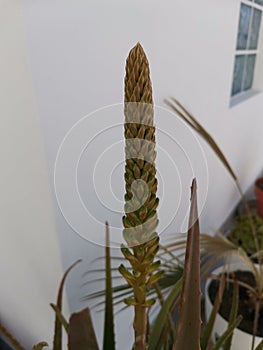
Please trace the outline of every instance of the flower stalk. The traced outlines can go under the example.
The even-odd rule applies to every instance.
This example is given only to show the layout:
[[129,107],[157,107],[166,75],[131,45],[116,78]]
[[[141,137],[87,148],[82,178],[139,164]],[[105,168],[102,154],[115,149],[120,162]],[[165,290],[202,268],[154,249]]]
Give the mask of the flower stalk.
[[133,323],[135,335],[134,350],[147,350],[147,308],[153,305],[155,300],[146,298],[150,287],[159,279],[162,274],[159,270],[160,263],[154,260],[159,248],[159,238],[156,232],[158,221],[156,209],[159,201],[156,196],[157,186],[155,159],[156,155],[155,146],[155,134],[152,89],[148,60],[139,42],[129,53],[126,63],[125,90],[125,104],[124,108],[125,120],[124,130],[125,136],[125,182],[126,186],[125,203],[125,214],[123,218],[123,235],[127,245],[121,248],[123,255],[130,262],[131,270],[121,265],[119,270],[129,285],[133,287],[134,294],[133,298],[125,300],[126,304],[134,306],[135,314]]

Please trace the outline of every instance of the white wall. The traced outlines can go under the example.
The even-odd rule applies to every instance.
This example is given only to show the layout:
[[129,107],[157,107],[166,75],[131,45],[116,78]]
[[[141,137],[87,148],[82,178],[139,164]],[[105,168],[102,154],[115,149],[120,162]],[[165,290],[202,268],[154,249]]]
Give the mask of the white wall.
[[[47,156],[51,181],[53,181],[54,164],[58,148],[69,129],[84,116],[99,108],[121,102],[123,98],[123,83],[125,59],[130,48],[139,40],[143,44],[150,61],[155,101],[157,105],[164,106],[163,99],[171,95],[175,96],[187,106],[215,137],[238,174],[244,190],[250,185],[262,168],[262,153],[263,149],[262,126],[263,94],[259,94],[237,106],[229,109],[229,102],[240,4],[239,0],[228,0],[214,1],[208,0],[190,1],[168,0],[163,2],[150,0],[115,1],[60,0],[52,1],[22,0],[27,34],[27,47]],[[158,139],[161,145],[177,165],[180,176],[177,176],[171,197],[173,183],[169,177],[172,167],[171,163],[158,159],[157,164],[164,183],[170,190],[161,196],[162,203],[173,209],[179,204],[183,207],[188,201],[188,190],[191,178],[195,173],[199,184],[199,196],[205,204],[201,219],[202,231],[209,231],[220,226],[239,200],[238,194],[232,180],[208,147],[201,141],[207,159],[209,180],[206,176],[205,164],[200,154],[196,156],[193,136],[176,120],[161,113],[155,117],[159,130]],[[82,193],[87,206],[95,212],[98,223],[81,218],[82,229],[98,236],[103,236],[103,223],[106,219],[117,227],[121,220],[121,213],[114,213],[102,206],[92,189],[93,185],[92,175],[96,156],[102,154],[106,147],[121,139],[123,133],[121,128],[117,128],[99,143],[99,137],[82,163],[80,179]],[[91,259],[103,254],[103,249],[79,237],[71,228],[61,214],[54,197],[56,217],[64,268],[78,257],[83,257],[87,264],[82,266],[82,271],[89,270]],[[68,291],[71,310],[84,306],[79,299],[99,286],[88,285],[84,288],[78,288],[86,279],[76,274],[69,280]],[[130,320],[123,321],[124,315],[118,325],[118,349],[127,348],[127,338],[131,339],[132,329]],[[194,168],[192,172],[178,161],[181,155],[176,144],[171,144],[167,137],[163,136],[162,131],[166,131],[186,149]],[[103,129],[105,120],[98,115],[92,119],[86,124],[91,128]],[[113,185],[113,191],[122,193],[123,187],[122,172],[120,167]],[[180,230],[182,218],[179,214],[165,231],[169,233]],[[102,317],[94,314],[98,331],[102,329]],[[115,116],[112,109],[108,119],[113,118],[113,124],[122,119],[122,115]],[[182,198],[177,198],[180,179],[182,183]],[[160,221],[166,223],[166,214],[164,210],[160,214]],[[97,180],[108,181],[108,177],[102,172]],[[123,159],[122,149],[118,149],[117,154]],[[73,204],[71,210],[77,211]]]
[[0,308],[1,322],[8,327],[27,349],[31,349],[35,343],[44,340],[52,344],[52,335],[54,324],[54,314],[48,303],[55,302],[59,280],[62,274],[59,246],[55,229],[50,192],[42,142],[36,108],[36,102],[27,64],[27,54],[25,49],[23,20],[19,1],[0,0],[0,77],[0,113],[1,117],[0,140],[1,167],[0,186],[1,190],[0,201],[1,218],[0,223],[1,240],[0,249],[0,274],[1,278],[0,297]]

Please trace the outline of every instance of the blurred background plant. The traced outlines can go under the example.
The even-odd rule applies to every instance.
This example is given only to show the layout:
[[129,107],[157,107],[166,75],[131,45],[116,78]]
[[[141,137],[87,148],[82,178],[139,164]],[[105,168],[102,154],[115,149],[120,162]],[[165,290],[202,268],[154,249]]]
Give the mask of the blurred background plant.
[[[251,233],[250,219],[246,214],[241,216],[237,216],[233,226],[227,234],[228,239],[232,242],[237,246],[241,246],[250,257],[257,252],[256,245],[255,247],[255,242]],[[258,215],[252,215],[251,218],[256,234],[260,250],[263,250],[263,221]]]

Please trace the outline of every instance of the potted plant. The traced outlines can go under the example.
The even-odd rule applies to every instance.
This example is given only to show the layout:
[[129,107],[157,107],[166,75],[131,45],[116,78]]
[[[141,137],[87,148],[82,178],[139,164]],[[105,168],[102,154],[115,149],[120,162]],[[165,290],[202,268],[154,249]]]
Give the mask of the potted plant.
[[[220,273],[218,280],[227,272],[229,285],[233,287],[233,282],[229,276],[229,271],[234,272],[239,286],[239,301],[245,295],[246,301],[239,303],[248,307],[244,313],[239,307],[239,312],[246,320],[248,312],[252,317],[252,321],[248,331],[245,335],[249,339],[245,342],[251,344],[251,350],[255,349],[256,343],[260,340],[256,336],[263,338],[263,324],[261,324],[263,317],[263,267],[262,234],[262,221],[257,217],[253,217],[248,206],[240,184],[236,175],[223,153],[213,138],[185,107],[173,98],[165,102],[192,128],[200,135],[201,135],[214,151],[225,167],[235,182],[242,199],[246,213],[246,216],[238,220],[230,232],[228,238],[218,231],[213,237],[206,234],[201,234],[201,247],[204,259],[203,272],[206,273],[212,269],[217,264],[224,262],[223,266],[214,272]],[[235,255],[243,264],[243,269],[240,264],[231,267],[230,263]],[[174,250],[180,249],[184,243],[183,241],[174,245]],[[233,350],[241,349],[240,344],[233,343]],[[205,297],[210,299],[209,290],[211,283],[206,288],[207,292]],[[223,304],[230,298],[226,290],[225,292],[228,296],[223,297]],[[223,314],[226,319],[230,317],[228,304],[228,314]],[[244,328],[243,326],[245,321],[240,322],[240,327]],[[214,330],[214,334],[213,339],[215,339],[215,334],[218,330]],[[212,300],[206,302],[207,306]],[[217,315],[217,321],[221,317]],[[233,293],[233,288],[229,293]],[[246,344],[243,348],[247,349]],[[219,312],[222,312],[222,308]]]
[[258,213],[261,218],[263,218],[263,177],[260,177],[262,178],[258,178],[255,182],[254,189],[255,197],[256,195],[257,205]]
[[[184,274],[174,285],[167,298],[164,301],[159,291],[159,298],[161,305],[160,310],[149,333],[147,331],[149,344],[142,350],[186,350],[190,349],[215,350],[219,350],[221,346],[225,344],[225,349],[230,350],[232,333],[234,329],[239,323],[241,319],[233,311],[233,317],[230,323],[226,325],[222,336],[217,339],[214,345],[210,344],[210,340],[215,319],[211,317],[201,336],[200,299],[200,279],[199,262],[200,258],[199,241],[200,234],[198,218],[196,220],[197,210],[197,202],[196,181],[194,180],[192,184],[191,193],[191,204],[185,256],[185,263]],[[63,289],[65,284],[66,279],[69,273],[80,261],[80,259],[67,269],[60,283],[56,303],[50,304],[56,315],[52,350],[61,350],[65,348],[62,341],[62,331],[66,332],[68,336],[68,350],[99,350],[99,348],[90,313],[89,308],[87,308],[70,316],[69,320],[63,315],[62,306]],[[115,340],[112,290],[111,261],[109,243],[110,241],[108,224],[106,222],[105,273],[105,315],[103,345],[102,350],[116,350]],[[5,327],[0,322],[0,334],[7,342],[13,350],[26,350]],[[175,330],[173,323],[170,322],[171,311],[179,308],[179,317]],[[34,346],[32,350],[41,350],[48,346],[47,342],[42,341]],[[218,293],[216,302],[211,314],[214,314],[218,308],[221,300],[221,295]],[[236,298],[232,305],[232,311],[236,310],[238,300]],[[219,289],[222,290],[222,284]],[[170,330],[172,334],[172,340],[171,338]]]
[[[222,301],[216,317],[212,334],[212,341],[216,341],[218,337],[222,334],[231,316],[231,309],[235,286],[234,283],[237,283],[239,298],[237,313],[243,317],[237,329],[234,330],[232,340],[232,350],[251,349],[252,345],[252,339],[251,335],[254,331],[259,336],[255,336],[253,348],[259,345],[262,340],[262,316],[258,318],[258,328],[261,332],[257,332],[253,330],[255,305],[252,295],[255,295],[256,285],[253,290],[250,283],[254,284],[254,276],[251,272],[246,264],[238,263],[234,263],[229,265],[226,273],[223,266],[214,270],[211,275],[211,278],[207,280],[206,287],[205,308],[207,317],[211,314],[215,300],[216,294],[219,288],[219,279],[223,276],[229,275],[228,280],[228,285],[225,289],[222,295]],[[230,275],[232,271],[234,271],[234,275]],[[233,276],[236,280],[232,280]]]
[[[197,205],[197,189],[196,180],[192,181],[190,213],[183,274],[178,277],[167,297],[163,297],[159,284],[165,276],[160,261],[155,261],[159,247],[159,239],[155,231],[158,222],[156,211],[158,201],[156,197],[157,183],[155,176],[156,172],[154,162],[155,156],[154,143],[155,145],[151,88],[148,62],[141,46],[137,44],[131,51],[128,58],[126,68],[125,104],[126,170],[125,175],[126,185],[124,227],[124,238],[128,246],[120,247],[125,260],[130,263],[131,267],[120,266],[119,271],[127,282],[126,288],[132,292],[132,296],[123,300],[128,305],[134,307],[134,350],[159,350],[163,349],[176,350],[204,350],[208,348],[214,322],[213,318],[208,322],[209,326],[201,336],[200,297],[200,235]],[[88,307],[71,315],[68,321],[63,314],[62,305],[63,288],[67,276],[71,270],[80,261],[76,261],[65,273],[60,284],[56,304],[50,304],[55,313],[55,328],[53,344],[53,350],[62,350],[62,329],[68,334],[68,350],[99,350]],[[105,316],[103,350],[115,350],[115,341],[114,334],[112,286],[109,228],[106,222],[105,267]],[[233,311],[234,317],[226,327],[225,331],[214,346],[212,350],[218,350],[222,344],[228,344],[226,349],[230,349],[230,341],[233,330],[241,320]],[[23,346],[16,341],[4,326],[0,323],[0,333],[15,350],[24,350]],[[146,311],[152,306],[156,299],[160,302],[161,308],[153,324],[150,328]],[[130,186],[135,180],[144,180],[148,186],[149,192],[145,197],[140,181],[137,182],[135,187]],[[150,164],[141,158],[142,150],[145,150],[145,141],[151,141],[151,147],[146,147],[146,155],[149,156]],[[171,317],[173,311],[179,308],[179,318],[175,328]],[[132,139],[134,148],[140,151],[140,158],[133,155],[134,149],[129,147],[128,139]],[[41,342],[34,346],[32,350],[40,350],[47,346],[47,342]],[[153,290],[156,290],[157,298],[148,298]],[[214,310],[219,306],[220,298],[217,298]],[[143,206],[137,206],[141,199],[145,199]],[[236,308],[237,299],[233,303],[233,310]],[[128,118],[140,118],[132,121]],[[130,108],[129,103],[135,103]]]

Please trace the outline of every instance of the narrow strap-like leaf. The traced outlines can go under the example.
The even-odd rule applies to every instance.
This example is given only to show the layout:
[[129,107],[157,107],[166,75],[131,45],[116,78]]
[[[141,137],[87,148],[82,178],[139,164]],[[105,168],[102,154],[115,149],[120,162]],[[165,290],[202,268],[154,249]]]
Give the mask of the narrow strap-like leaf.
[[157,317],[152,328],[150,337],[149,342],[149,350],[156,350],[156,346],[158,343],[161,336],[163,330],[166,325],[167,321],[167,317],[169,314],[170,310],[172,306],[178,298],[182,285],[182,278],[180,278],[173,287],[166,300],[165,300]]
[[206,325],[204,329],[203,334],[201,338],[201,348],[202,350],[206,350],[207,347],[209,343],[213,329],[216,317],[221,303],[223,294],[224,292],[226,277],[223,275],[221,279],[216,297],[212,310]]
[[105,256],[105,260],[106,284],[105,309],[104,332],[103,346],[103,350],[115,350],[115,341],[114,326],[113,303],[112,289],[111,266],[110,248],[109,227],[107,221],[106,223],[106,237]]
[[212,349],[213,350],[220,350],[222,346],[229,337],[230,337],[234,330],[239,325],[242,320],[242,316],[240,314],[235,321],[231,324],[218,340],[217,342]]
[[[167,321],[165,326],[162,332],[162,334],[159,340],[158,344],[156,344],[156,350],[161,350],[164,346],[164,350],[169,349],[170,343],[173,344],[175,339],[175,325],[172,316],[172,312],[168,311],[170,312],[167,315]],[[162,294],[160,287],[158,283],[154,284],[156,291],[161,306],[163,306],[165,300]]]
[[50,305],[55,312],[57,317],[67,333],[68,333],[68,331],[69,325],[67,321],[61,312],[57,307],[55,304],[51,303]]
[[251,211],[248,205],[243,192],[241,186],[235,173],[221,150],[216,142],[210,134],[206,130],[193,116],[179,101],[172,97],[172,102],[168,100],[163,101],[172,109],[191,127],[207,142],[226,168],[234,180],[243,202],[249,219],[253,237],[257,251],[259,251],[259,244],[258,240],[253,223],[251,219]]
[[[233,291],[233,296],[232,305],[229,318],[229,323],[230,327],[231,325],[235,320],[237,318],[239,299],[239,287],[238,282],[235,278],[234,280]],[[224,350],[230,350],[233,336],[233,333],[231,333],[231,334],[226,341],[224,345]]]
[[[62,324],[56,312],[55,324],[55,328],[53,342],[53,350],[62,350]],[[62,306],[63,290],[66,278],[69,273],[81,260],[78,260],[70,266],[66,271],[63,276],[62,280],[61,280],[58,293],[56,306],[58,311],[62,312]]]
[[226,158],[221,150],[215,141],[212,137],[206,130],[193,116],[179,101],[174,98],[170,98],[173,102],[167,100],[163,101],[172,109],[190,126],[198,133],[203,137],[203,138],[210,146],[217,155],[230,174],[234,180],[235,181],[237,181],[237,177]]

